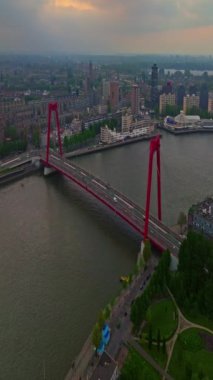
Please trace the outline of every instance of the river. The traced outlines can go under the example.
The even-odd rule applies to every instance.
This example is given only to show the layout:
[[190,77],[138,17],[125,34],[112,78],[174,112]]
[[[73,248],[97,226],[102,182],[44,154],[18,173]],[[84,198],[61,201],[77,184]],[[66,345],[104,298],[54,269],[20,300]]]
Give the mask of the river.
[[[0,221],[1,241],[0,260],[0,380],[40,380],[63,380],[72,362],[95,322],[100,309],[120,291],[119,276],[133,270],[140,244],[140,238],[132,232],[101,206],[77,189],[66,180],[58,175],[46,178],[41,175],[35,175],[1,188],[0,207],[1,212]],[[187,211],[191,204],[213,193],[213,155],[212,151],[213,134],[175,136],[163,132],[161,143],[163,218],[168,225],[175,224],[180,211]],[[103,179],[141,205],[145,203],[149,142],[146,141],[75,159],[76,163]],[[152,211],[155,212],[156,198],[155,185],[153,188]]]

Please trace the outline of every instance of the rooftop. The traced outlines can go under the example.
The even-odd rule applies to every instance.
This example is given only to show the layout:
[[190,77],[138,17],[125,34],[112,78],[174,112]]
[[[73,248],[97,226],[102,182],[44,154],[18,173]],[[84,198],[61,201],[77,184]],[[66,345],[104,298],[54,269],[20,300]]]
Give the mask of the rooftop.
[[111,380],[113,374],[117,366],[117,365],[113,358],[112,358],[105,351],[101,356],[96,368],[95,369],[90,379],[91,380]]

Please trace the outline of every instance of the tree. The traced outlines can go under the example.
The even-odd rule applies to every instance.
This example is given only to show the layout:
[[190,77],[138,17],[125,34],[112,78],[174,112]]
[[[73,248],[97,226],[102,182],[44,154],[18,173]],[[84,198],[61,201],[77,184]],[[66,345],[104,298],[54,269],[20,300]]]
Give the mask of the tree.
[[190,380],[191,380],[193,371],[192,372],[192,367],[190,362],[187,362],[185,366],[185,379]]
[[38,128],[36,128],[33,132],[32,140],[33,144],[36,148],[40,148],[40,129]]
[[163,339],[162,350],[165,355],[166,352],[166,341],[164,336]]
[[158,352],[160,350],[161,338],[160,334],[160,330],[158,328],[157,337],[157,346]]
[[152,340],[152,325],[150,325],[149,328],[148,343],[149,350],[151,350],[153,341]]
[[147,263],[151,257],[152,254],[150,241],[147,239],[144,241],[143,256],[145,263]]
[[101,339],[101,332],[100,328],[98,324],[96,324],[93,330],[92,337],[92,342],[96,349],[99,347]]
[[105,307],[104,312],[105,319],[108,319],[110,317],[111,313],[111,308],[109,304]]
[[203,380],[205,378],[205,374],[202,368],[200,368],[198,374],[199,380]]
[[130,318],[134,326],[134,329],[137,330],[139,329],[141,321],[141,318],[140,314],[139,305],[138,299],[136,299],[136,301],[132,304],[131,309],[131,311]]
[[98,322],[98,324],[101,331],[105,322],[105,314],[103,310],[101,310],[99,315]]
[[163,116],[167,116],[167,115],[171,116],[175,116],[180,113],[180,107],[179,107],[175,105],[166,105],[165,109],[162,111],[161,115]]
[[178,219],[178,220],[177,222],[180,227],[180,231],[182,235],[183,230],[182,229],[185,224],[186,226],[187,220],[187,218],[184,212],[180,212]]
[[18,137],[18,132],[16,127],[12,125],[7,127],[6,127],[4,131],[5,138],[11,139],[12,140],[16,140]]

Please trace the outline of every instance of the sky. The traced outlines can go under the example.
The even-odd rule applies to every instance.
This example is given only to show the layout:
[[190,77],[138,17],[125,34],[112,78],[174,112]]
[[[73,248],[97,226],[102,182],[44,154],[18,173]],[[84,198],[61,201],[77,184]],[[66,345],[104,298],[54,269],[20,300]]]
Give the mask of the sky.
[[54,53],[107,54],[127,53],[146,54],[152,53],[199,54],[213,54],[213,0],[0,0],[0,51],[5,52],[36,53]]

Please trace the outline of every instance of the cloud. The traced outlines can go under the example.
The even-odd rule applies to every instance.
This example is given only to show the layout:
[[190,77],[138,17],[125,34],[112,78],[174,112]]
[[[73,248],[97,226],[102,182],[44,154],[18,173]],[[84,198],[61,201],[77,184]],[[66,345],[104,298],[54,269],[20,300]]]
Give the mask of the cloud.
[[93,11],[97,10],[96,6],[91,2],[87,1],[71,0],[55,0],[54,4],[56,8],[67,8],[72,10],[83,11]]
[[[42,51],[48,51],[91,52],[133,52],[148,52],[152,48],[154,52],[165,48],[162,38],[163,35],[168,47],[180,51],[187,40],[182,35],[193,35],[197,46],[197,52],[205,46],[205,41],[201,41],[202,30],[212,26],[213,0],[134,0],[79,0],[1,0],[0,24],[1,44],[1,50]],[[212,53],[211,47],[210,43],[206,51]],[[175,38],[176,44],[172,46],[172,38]],[[178,38],[178,34],[182,36],[182,40]],[[190,38],[190,45],[194,42]]]

